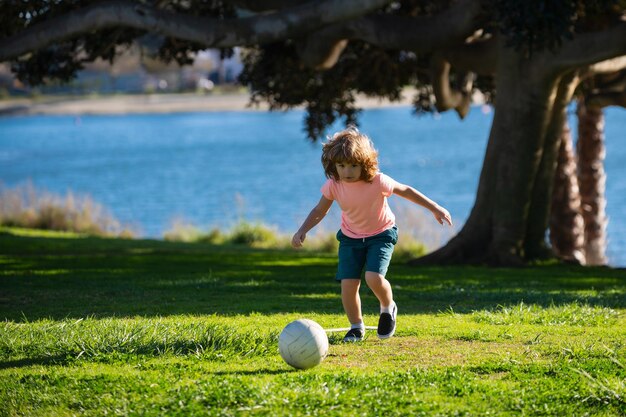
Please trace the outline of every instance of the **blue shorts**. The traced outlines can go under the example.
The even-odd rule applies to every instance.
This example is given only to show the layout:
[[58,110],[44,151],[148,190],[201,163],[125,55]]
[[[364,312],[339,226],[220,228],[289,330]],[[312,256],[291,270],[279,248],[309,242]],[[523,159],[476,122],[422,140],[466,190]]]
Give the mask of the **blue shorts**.
[[364,266],[366,271],[375,272],[384,276],[386,274],[398,236],[397,227],[393,227],[371,237],[358,239],[348,237],[339,230],[337,234],[337,239],[339,242],[338,256],[339,260],[336,280],[349,279],[360,279],[363,271]]

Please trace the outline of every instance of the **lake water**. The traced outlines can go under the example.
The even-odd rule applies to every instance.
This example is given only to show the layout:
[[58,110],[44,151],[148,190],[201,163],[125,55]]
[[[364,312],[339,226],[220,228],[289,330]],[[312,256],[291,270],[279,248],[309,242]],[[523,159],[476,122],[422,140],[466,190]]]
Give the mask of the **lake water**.
[[[161,237],[177,217],[202,228],[219,227],[225,230],[242,218],[274,225],[283,232],[292,234],[318,200],[324,177],[320,162],[321,145],[308,143],[302,130],[303,111],[293,111],[285,113],[243,112],[183,113],[110,116],[25,116],[0,118],[0,181],[9,188],[30,181],[37,187],[61,194],[71,191],[79,195],[88,195],[106,207],[122,222],[133,225],[145,237]],[[473,204],[480,170],[493,113],[474,108],[466,120],[460,121],[455,114],[447,113],[438,116],[415,117],[408,106],[365,110],[360,118],[361,129],[371,137],[380,153],[381,170],[399,181],[412,185],[451,211],[457,231],[465,221]],[[610,108],[606,112],[606,155],[609,256],[612,265],[626,266],[626,147],[623,142],[626,135],[626,110]],[[413,217],[412,227],[421,228],[421,237],[431,246],[439,246],[448,238],[422,208],[401,204],[395,196],[392,202],[399,211],[399,217]],[[338,228],[338,210],[334,209],[320,227],[330,230]]]

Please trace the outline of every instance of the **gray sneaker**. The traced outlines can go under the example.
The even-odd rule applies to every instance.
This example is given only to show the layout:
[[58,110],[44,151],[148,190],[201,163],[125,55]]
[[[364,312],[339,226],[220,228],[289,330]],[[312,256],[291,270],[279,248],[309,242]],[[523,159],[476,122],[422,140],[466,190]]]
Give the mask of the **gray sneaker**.
[[386,339],[391,337],[394,335],[396,327],[397,306],[395,302],[391,313],[381,313],[379,319],[377,331],[377,335],[379,339]]
[[364,330],[359,328],[351,328],[346,334],[343,339],[343,342],[355,342],[362,341],[364,338]]

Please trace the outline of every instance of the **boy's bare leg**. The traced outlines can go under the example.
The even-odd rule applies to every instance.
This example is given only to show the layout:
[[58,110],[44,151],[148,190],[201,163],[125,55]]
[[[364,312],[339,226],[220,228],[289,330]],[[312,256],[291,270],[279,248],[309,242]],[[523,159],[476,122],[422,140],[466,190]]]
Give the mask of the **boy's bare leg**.
[[391,286],[388,280],[382,275],[378,273],[370,271],[366,271],[365,275],[365,279],[368,286],[373,292],[378,299],[381,307],[388,307],[392,304],[393,300],[393,294]]
[[361,279],[343,279],[341,282],[341,292],[343,307],[351,324],[362,323],[361,302],[359,292]]

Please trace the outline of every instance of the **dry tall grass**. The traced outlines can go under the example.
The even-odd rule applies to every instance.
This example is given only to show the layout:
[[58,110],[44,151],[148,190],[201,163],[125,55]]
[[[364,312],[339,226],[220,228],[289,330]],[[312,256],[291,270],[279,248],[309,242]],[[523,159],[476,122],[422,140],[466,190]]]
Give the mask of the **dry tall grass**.
[[[440,225],[429,211],[410,202],[397,198],[392,203],[392,209],[396,217],[396,223],[399,229],[399,244],[414,242],[419,242],[424,246],[423,251],[428,252],[438,249],[446,243],[457,233],[456,226]],[[453,219],[454,223],[458,222],[458,219]]]
[[0,225],[4,226],[63,231],[68,231],[98,236],[109,236],[132,237],[135,233],[127,226],[123,226],[108,210],[88,196],[77,196],[69,190],[64,197],[41,189],[37,189],[32,183],[30,182],[9,189],[0,183]]

